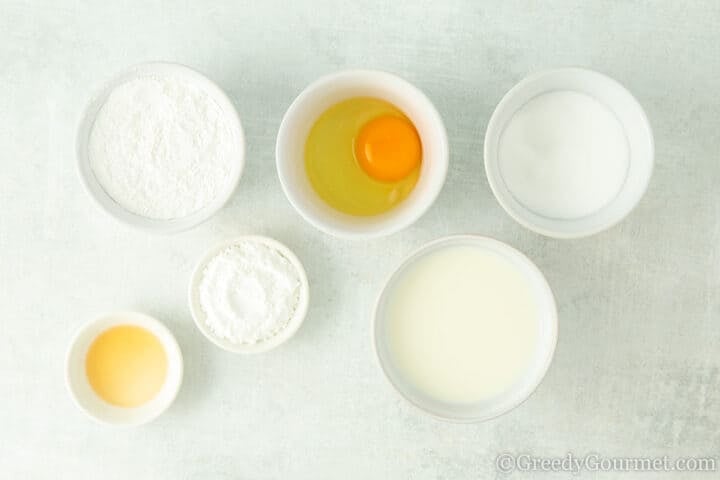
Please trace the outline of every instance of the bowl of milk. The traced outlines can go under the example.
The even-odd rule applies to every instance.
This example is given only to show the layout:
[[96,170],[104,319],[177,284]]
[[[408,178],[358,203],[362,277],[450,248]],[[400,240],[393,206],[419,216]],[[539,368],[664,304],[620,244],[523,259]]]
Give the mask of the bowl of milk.
[[425,245],[409,256],[389,279],[378,299],[373,322],[373,340],[380,367],[394,388],[410,403],[439,419],[458,422],[485,421],[507,412],[529,397],[542,380],[552,360],[557,338],[557,315],[553,294],[543,275],[527,257],[508,245],[486,237],[463,235],[442,238]]
[[654,154],[654,140],[648,119],[641,106],[629,91],[616,81],[600,73],[580,68],[562,68],[537,73],[525,78],[506,94],[495,109],[487,127],[484,148],[486,174],[494,195],[508,214],[521,224],[538,233],[555,238],[577,238],[591,235],[611,227],[627,216],[640,200],[646,190],[653,170]]

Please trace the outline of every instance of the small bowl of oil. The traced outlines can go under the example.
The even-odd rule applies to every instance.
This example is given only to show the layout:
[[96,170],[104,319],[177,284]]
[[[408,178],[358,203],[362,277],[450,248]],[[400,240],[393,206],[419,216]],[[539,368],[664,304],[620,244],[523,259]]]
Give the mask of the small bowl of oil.
[[180,349],[173,335],[167,327],[153,317],[137,312],[120,312],[101,316],[87,323],[79,329],[72,341],[66,357],[66,383],[70,393],[77,406],[93,419],[101,423],[114,426],[136,426],[150,422],[166,410],[173,402],[181,386],[183,374],[183,361]]
[[368,238],[392,234],[412,224],[430,208],[442,189],[448,168],[448,141],[442,118],[429,99],[417,88],[403,79],[385,72],[364,70],[350,70],[321,77],[304,89],[287,110],[277,135],[276,158],[278,174],[287,199],[306,220],[320,230],[339,237]]

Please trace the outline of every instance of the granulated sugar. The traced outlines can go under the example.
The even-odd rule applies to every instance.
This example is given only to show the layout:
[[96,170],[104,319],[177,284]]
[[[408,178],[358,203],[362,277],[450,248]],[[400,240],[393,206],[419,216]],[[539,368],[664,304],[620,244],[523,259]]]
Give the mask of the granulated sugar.
[[612,111],[597,100],[585,94],[572,91],[555,91],[534,97],[517,111],[504,130],[499,144],[499,163],[503,179],[514,197],[527,208],[547,218],[567,219],[580,218],[600,210],[618,194],[625,180],[629,163],[629,149],[624,130]]
[[186,217],[211,204],[216,197],[226,191],[228,179],[232,170],[233,153],[236,144],[233,132],[223,110],[204,90],[186,80],[170,76],[138,78],[124,83],[113,90],[98,113],[90,134],[88,150],[92,169],[98,181],[111,198],[130,212],[152,219],[172,219]]

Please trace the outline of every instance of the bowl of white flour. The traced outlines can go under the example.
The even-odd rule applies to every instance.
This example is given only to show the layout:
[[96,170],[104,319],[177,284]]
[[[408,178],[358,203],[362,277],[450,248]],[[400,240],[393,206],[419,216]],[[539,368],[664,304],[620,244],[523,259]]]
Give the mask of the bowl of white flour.
[[261,236],[242,236],[216,246],[207,252],[198,263],[191,278],[189,290],[190,309],[196,326],[211,342],[226,350],[237,353],[261,353],[276,347],[291,338],[300,327],[307,312],[309,300],[309,287],[305,271],[300,261],[287,247],[273,239]]
[[80,175],[87,190],[103,209],[117,219],[131,225],[159,233],[171,233],[191,228],[212,216],[228,201],[237,186],[244,166],[245,142],[240,118],[230,99],[218,86],[201,74],[183,65],[168,63],[147,63],[134,66],[110,80],[90,102],[79,125],[76,145]]

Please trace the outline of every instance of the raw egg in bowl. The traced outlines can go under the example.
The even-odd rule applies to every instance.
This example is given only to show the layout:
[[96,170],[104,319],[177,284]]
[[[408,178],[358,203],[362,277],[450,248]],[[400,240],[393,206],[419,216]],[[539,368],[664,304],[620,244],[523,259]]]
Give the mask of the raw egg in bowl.
[[428,98],[414,86],[392,74],[375,71],[344,71],[320,78],[305,89],[292,104],[284,116],[277,138],[276,157],[278,172],[285,193],[291,203],[306,220],[321,230],[336,236],[362,238],[383,236],[396,232],[412,224],[432,205],[444,184],[448,163],[448,142],[442,119]]

